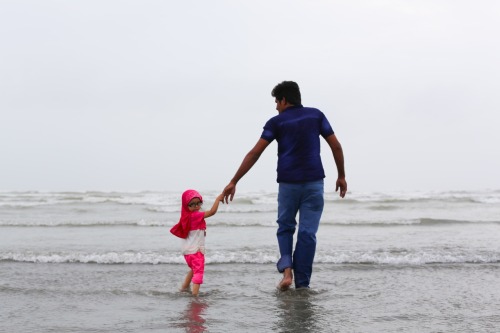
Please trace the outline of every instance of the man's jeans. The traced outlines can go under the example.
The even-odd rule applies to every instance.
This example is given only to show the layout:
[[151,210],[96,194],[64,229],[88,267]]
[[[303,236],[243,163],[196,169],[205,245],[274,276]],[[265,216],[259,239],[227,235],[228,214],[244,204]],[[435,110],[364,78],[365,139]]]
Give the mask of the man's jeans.
[[[293,268],[295,277],[295,284],[296,288],[305,287],[309,287],[316,246],[316,233],[318,228],[324,205],[324,183],[322,180],[302,183],[280,183],[278,197],[278,227],[277,236],[281,257],[277,264],[278,271],[283,272],[285,268]],[[293,250],[293,236],[295,232],[297,223],[296,218],[297,212],[299,212],[299,226],[297,240],[294,253]]]

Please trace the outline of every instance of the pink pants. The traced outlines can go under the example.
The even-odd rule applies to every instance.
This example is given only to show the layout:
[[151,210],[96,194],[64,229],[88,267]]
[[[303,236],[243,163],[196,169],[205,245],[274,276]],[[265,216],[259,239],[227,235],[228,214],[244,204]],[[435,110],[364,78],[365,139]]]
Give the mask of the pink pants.
[[193,272],[192,282],[198,284],[202,284],[203,282],[204,267],[205,261],[204,253],[198,252],[194,254],[192,254],[184,255],[186,262]]

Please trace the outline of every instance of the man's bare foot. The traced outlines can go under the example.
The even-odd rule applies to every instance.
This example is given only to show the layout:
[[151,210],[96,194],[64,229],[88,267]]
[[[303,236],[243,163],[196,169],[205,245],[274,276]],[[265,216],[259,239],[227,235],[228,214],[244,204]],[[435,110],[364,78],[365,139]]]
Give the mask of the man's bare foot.
[[292,269],[290,268],[286,268],[283,273],[283,277],[278,286],[278,289],[282,291],[285,291],[289,289],[292,284],[293,280],[293,276]]

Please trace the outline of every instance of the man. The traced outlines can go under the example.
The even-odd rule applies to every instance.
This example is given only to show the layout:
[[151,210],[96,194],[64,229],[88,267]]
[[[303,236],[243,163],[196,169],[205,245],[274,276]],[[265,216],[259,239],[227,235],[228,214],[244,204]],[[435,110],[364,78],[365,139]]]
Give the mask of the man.
[[[224,190],[225,203],[233,199],[238,181],[250,170],[270,143],[275,139],[278,144],[278,157],[277,180],[279,184],[278,201],[277,237],[281,256],[277,264],[278,271],[284,274],[278,288],[286,291],[291,285],[295,274],[295,288],[309,288],[316,245],[316,236],[324,204],[324,172],[320,155],[320,135],[324,138],[331,149],[337,167],[338,177],[336,184],[336,191],[340,190],[340,197],[344,197],[347,191],[347,184],[345,178],[343,150],[324,114],[316,108],[302,107],[300,90],[298,84],[292,81],[284,81],[274,87],[271,94],[275,99],[278,115],[268,120],[260,138],[254,147],[247,153],[235,175]],[[299,226],[295,251],[293,251],[293,237],[297,223],[295,217],[299,211]]]

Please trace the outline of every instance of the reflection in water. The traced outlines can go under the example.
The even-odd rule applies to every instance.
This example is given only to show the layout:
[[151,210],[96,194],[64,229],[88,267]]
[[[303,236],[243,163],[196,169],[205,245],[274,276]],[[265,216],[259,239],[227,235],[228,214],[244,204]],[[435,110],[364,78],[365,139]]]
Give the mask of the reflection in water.
[[207,329],[205,325],[205,320],[203,316],[206,309],[208,305],[202,300],[198,298],[194,297],[190,300],[186,309],[182,314],[182,318],[181,319],[183,323],[182,325],[188,333],[198,333],[205,332]]
[[321,317],[322,310],[312,303],[314,296],[313,292],[309,289],[291,289],[287,291],[279,293],[277,298],[278,310],[278,320],[276,330],[280,332],[285,332],[289,333],[298,332],[302,333],[313,332],[323,332],[325,327]]

